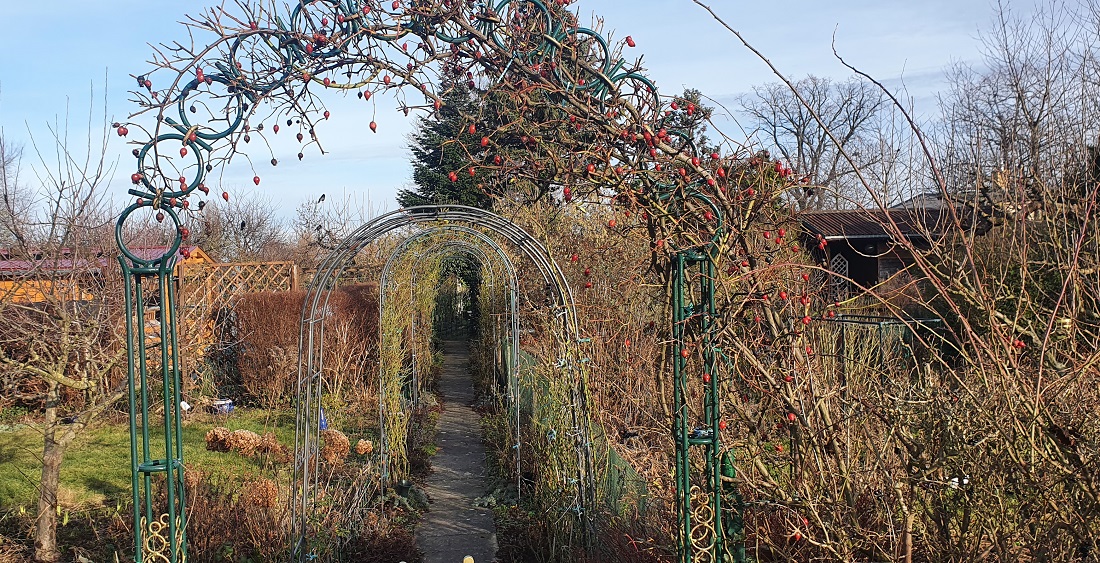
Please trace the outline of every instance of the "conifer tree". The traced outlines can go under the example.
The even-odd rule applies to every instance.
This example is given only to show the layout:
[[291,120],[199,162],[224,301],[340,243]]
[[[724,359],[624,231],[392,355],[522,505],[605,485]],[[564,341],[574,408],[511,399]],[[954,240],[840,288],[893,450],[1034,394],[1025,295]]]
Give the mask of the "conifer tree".
[[[447,84],[445,90],[444,103],[432,117],[420,119],[416,130],[410,136],[409,148],[413,159],[413,181],[416,187],[398,191],[397,202],[403,207],[422,205],[452,203],[488,209],[492,208],[492,199],[484,188],[489,173],[477,167],[470,167],[471,156],[480,150],[476,121],[478,102],[477,94],[464,84]],[[468,130],[474,124],[474,134]],[[474,170],[473,176],[468,170]]]

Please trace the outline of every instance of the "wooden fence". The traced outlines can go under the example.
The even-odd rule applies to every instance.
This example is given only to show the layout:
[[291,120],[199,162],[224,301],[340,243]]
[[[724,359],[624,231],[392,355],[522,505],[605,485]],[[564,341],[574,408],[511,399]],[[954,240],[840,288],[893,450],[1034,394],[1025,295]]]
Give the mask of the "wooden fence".
[[[340,275],[336,283],[336,287],[376,282],[381,270],[381,266],[369,265],[353,265],[346,266],[340,271]],[[317,273],[317,269],[303,269],[300,276],[302,285],[305,286],[312,282]]]
[[249,293],[298,290],[300,286],[299,268],[294,262],[254,262],[250,263],[206,263],[180,264],[177,268],[179,342],[186,389],[206,375],[198,366],[209,356],[211,346],[220,343],[233,343],[233,334],[219,334],[220,329],[233,330],[232,323],[221,323],[229,319],[234,305],[243,296]]

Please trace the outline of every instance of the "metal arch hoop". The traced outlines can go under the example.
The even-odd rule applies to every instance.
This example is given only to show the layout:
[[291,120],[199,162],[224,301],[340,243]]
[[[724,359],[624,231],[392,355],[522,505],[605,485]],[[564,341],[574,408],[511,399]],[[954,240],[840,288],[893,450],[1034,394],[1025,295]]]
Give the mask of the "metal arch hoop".
[[[343,240],[324,260],[318,270],[323,284],[316,286],[316,276],[310,287],[310,295],[315,302],[320,297],[318,292],[328,288],[330,283],[328,279],[342,271],[349,256],[359,252],[362,248],[383,234],[402,227],[439,221],[470,224],[490,229],[520,249],[538,268],[545,282],[550,284],[556,298],[555,306],[562,308],[567,320],[565,327],[571,340],[579,337],[579,331],[573,294],[562,271],[544,246],[523,230],[503,217],[482,209],[458,205],[431,205],[406,208],[383,214],[364,225]],[[307,303],[302,310],[305,314],[305,307],[315,306]]]
[[[447,231],[461,233],[471,236],[490,247],[496,254],[505,268],[508,278],[510,290],[510,303],[512,323],[514,327],[512,331],[514,342],[518,342],[518,318],[516,310],[516,301],[518,293],[518,278],[513,263],[502,247],[496,244],[492,239],[481,232],[461,225],[446,225],[423,231],[405,240],[391,252],[382,272],[379,295],[380,303],[380,312],[385,305],[385,289],[394,260],[398,256],[408,247],[425,237]],[[458,241],[449,241],[441,244],[459,245],[476,254],[482,264],[488,268],[495,278],[495,272],[490,268],[491,262],[487,254],[478,246]],[[513,351],[512,361],[514,366],[516,360],[515,351]]]
[[[457,205],[411,207],[384,214],[368,222],[344,239],[326,258],[311,282],[302,308],[299,347],[298,397],[295,436],[295,461],[291,515],[293,554],[298,559],[309,558],[302,547],[309,532],[309,517],[318,489],[319,465],[319,444],[320,398],[323,385],[322,372],[325,311],[331,291],[353,257],[365,247],[383,235],[399,229],[423,225],[455,227],[464,226],[471,231],[480,232],[470,226],[485,228],[517,247],[539,270],[556,300],[554,318],[560,319],[566,353],[580,340],[572,292],[560,268],[544,246],[520,227],[500,216],[482,209]],[[577,513],[581,518],[586,537],[590,535],[591,519],[590,510],[595,504],[594,475],[587,411],[587,393],[585,377],[579,361],[572,361],[566,368],[572,375],[571,385],[573,398],[572,431],[577,437]]]

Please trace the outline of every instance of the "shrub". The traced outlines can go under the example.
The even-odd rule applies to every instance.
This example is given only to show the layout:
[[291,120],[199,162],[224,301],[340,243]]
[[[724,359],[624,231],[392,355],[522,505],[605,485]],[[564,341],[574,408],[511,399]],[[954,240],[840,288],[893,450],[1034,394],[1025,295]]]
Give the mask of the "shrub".
[[[236,306],[239,342],[238,368],[246,399],[268,408],[289,404],[292,394],[296,391],[301,313],[306,291],[289,292],[264,292],[244,296]],[[377,286],[364,284],[342,287],[328,296],[328,306],[331,316],[326,320],[325,341],[325,376],[333,393],[341,397],[352,387],[361,387],[365,377],[374,372],[367,367],[367,360],[377,341]]]
[[276,560],[285,553],[288,545],[288,504],[285,493],[273,480],[261,478],[240,484],[196,471],[186,473],[189,560],[196,563],[246,560],[263,561]]
[[321,450],[321,455],[324,460],[331,465],[337,466],[342,464],[347,457],[350,451],[350,442],[346,435],[338,430],[332,429],[327,429],[320,432],[324,441],[324,445]]
[[207,450],[219,452],[229,452],[229,447],[227,441],[231,431],[223,427],[216,427],[209,430],[205,436],[206,446]]

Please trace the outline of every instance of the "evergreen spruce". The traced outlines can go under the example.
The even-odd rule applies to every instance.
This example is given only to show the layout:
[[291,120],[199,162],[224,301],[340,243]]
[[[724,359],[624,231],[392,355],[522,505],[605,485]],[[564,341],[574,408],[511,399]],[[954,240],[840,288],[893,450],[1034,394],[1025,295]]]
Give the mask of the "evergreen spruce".
[[[480,130],[474,118],[477,114],[478,98],[466,85],[453,84],[446,87],[442,107],[430,117],[420,119],[416,131],[410,135],[410,149],[413,159],[413,181],[416,188],[399,190],[396,201],[403,207],[449,203],[491,209],[493,200],[483,188],[488,180],[488,173],[474,165],[475,175],[469,175],[471,156],[480,153]],[[475,126],[475,134],[470,134],[468,128],[472,122]],[[457,179],[453,182],[449,176],[453,172]]]

